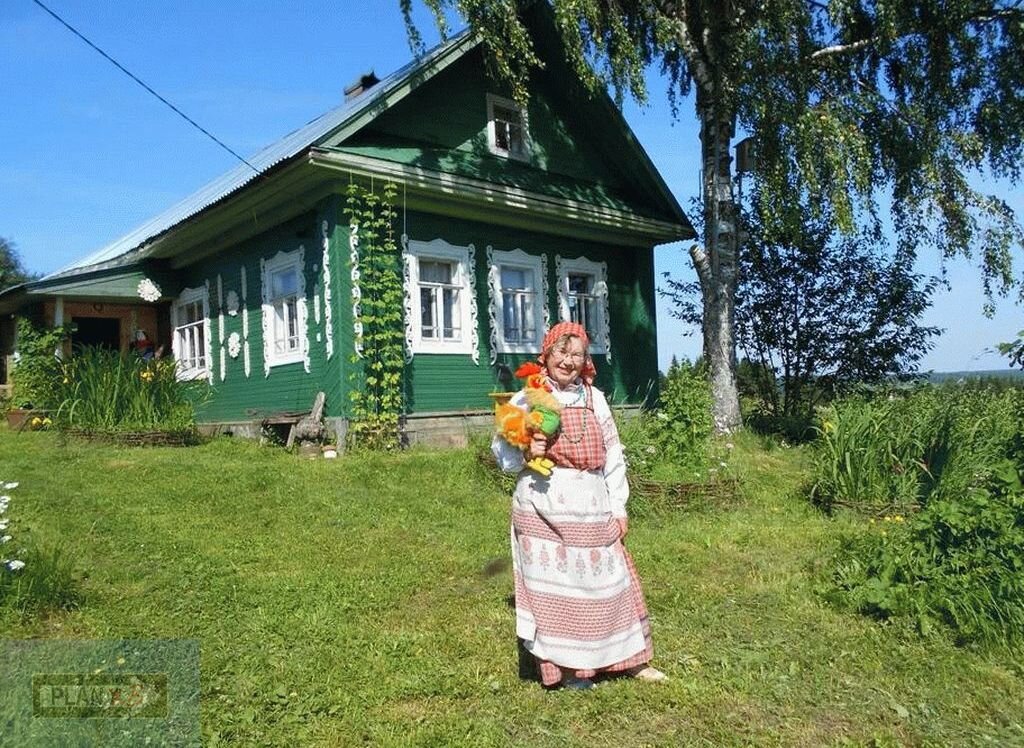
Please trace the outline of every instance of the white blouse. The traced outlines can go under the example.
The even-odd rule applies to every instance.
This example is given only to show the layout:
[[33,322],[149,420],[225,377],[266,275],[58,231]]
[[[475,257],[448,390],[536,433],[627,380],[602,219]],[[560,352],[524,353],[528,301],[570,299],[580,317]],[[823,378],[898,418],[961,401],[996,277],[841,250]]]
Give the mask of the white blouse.
[[[603,393],[595,387],[591,387],[594,413],[601,428],[606,452],[606,459],[603,470],[606,485],[615,517],[627,517],[626,506],[629,494],[624,453],[610,408]],[[519,448],[509,443],[499,435],[495,435],[492,444],[492,451],[500,468],[508,472],[519,472],[525,467],[525,453]],[[560,390],[555,386],[553,393],[563,406],[575,405],[580,406],[585,403],[585,399],[581,399],[579,387],[571,387],[566,390]],[[524,390],[520,390],[509,400],[513,404],[527,411],[528,407]]]

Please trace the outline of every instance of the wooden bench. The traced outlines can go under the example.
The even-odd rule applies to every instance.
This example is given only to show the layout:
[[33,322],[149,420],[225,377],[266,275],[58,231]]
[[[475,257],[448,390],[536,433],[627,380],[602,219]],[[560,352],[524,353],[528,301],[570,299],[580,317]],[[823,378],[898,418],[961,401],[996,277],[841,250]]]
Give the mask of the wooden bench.
[[315,433],[322,436],[322,420],[325,397],[324,392],[319,392],[315,398],[312,409],[308,411],[288,411],[270,415],[261,420],[261,427],[265,429],[269,427],[282,426],[289,426],[285,447],[289,449],[293,446],[296,436],[316,439],[311,434]]
[[300,420],[304,417],[308,415],[308,411],[296,411],[294,412],[283,412],[270,415],[261,420],[261,428],[271,430],[277,427],[282,427],[287,426],[288,430],[285,448],[291,448],[294,442],[296,427]]

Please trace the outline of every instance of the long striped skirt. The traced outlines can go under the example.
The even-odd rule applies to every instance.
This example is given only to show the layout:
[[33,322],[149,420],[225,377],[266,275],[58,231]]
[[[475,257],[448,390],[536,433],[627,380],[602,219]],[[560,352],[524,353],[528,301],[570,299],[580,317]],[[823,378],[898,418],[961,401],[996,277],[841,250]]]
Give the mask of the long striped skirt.
[[562,668],[575,671],[577,677],[588,678],[602,672],[616,672],[649,662],[653,653],[646,607],[632,558],[623,546],[601,472],[556,467],[548,480],[526,470],[519,478],[513,497],[511,540],[516,602],[516,632],[527,650],[539,660],[542,683],[552,686],[562,678]]

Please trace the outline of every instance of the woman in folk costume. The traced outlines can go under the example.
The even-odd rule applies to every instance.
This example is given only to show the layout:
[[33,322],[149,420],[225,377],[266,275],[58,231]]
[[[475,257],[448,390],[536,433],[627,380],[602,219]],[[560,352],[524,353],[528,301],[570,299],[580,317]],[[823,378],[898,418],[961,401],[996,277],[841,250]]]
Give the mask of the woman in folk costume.
[[[524,448],[496,435],[492,447],[501,469],[519,474],[512,505],[512,555],[515,580],[516,632],[528,651],[538,658],[543,685],[583,689],[593,687],[592,677],[600,673],[622,673],[646,680],[664,680],[664,674],[649,665],[653,652],[645,603],[633,562],[622,542],[627,530],[626,502],[629,494],[623,452],[608,403],[603,393],[592,385],[596,371],[588,352],[589,339],[582,325],[564,321],[552,327],[544,338],[540,360],[548,387],[560,404],[560,430],[550,438],[538,429]],[[546,457],[555,463],[549,477],[524,468],[527,459]],[[527,409],[526,390],[517,393],[510,403]]]

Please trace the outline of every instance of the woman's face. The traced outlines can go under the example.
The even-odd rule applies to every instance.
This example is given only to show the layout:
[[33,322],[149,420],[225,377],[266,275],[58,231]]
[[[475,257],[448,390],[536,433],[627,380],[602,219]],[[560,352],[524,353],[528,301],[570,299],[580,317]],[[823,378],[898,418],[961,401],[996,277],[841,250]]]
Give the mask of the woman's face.
[[564,388],[577,380],[581,374],[586,357],[583,341],[577,337],[571,337],[566,341],[553,347],[548,354],[546,360],[546,367],[548,375],[560,388]]

